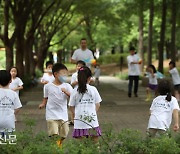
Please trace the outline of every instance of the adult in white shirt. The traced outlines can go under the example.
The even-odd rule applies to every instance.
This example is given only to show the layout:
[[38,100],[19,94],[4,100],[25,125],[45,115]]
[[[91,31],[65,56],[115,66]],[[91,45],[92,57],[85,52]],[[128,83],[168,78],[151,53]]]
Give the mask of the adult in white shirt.
[[10,89],[9,90],[9,85],[11,81],[11,77],[10,73],[5,70],[0,70],[0,134],[3,135],[7,133],[7,132],[11,132],[15,131],[15,114],[17,114],[19,110],[22,106],[18,96],[17,93]]
[[81,60],[85,62],[86,64],[86,66],[90,67],[91,65],[91,61],[94,59],[93,52],[87,48],[87,42],[86,38],[82,38],[80,42],[80,46],[82,47],[74,51],[73,56],[72,54],[71,62],[75,64],[77,63],[77,61]]
[[174,94],[177,100],[180,101],[180,78],[178,70],[177,70],[175,62],[171,61],[169,64],[169,73],[171,74],[173,83],[174,85]]
[[139,66],[141,63],[139,56],[136,54],[135,49],[136,48],[132,47],[130,49],[130,54],[127,58],[128,66],[128,74],[129,78],[128,93],[128,97],[131,97],[132,92],[133,80],[134,82],[134,93],[135,97],[138,97],[137,92],[138,92],[138,88],[139,80],[140,70]]

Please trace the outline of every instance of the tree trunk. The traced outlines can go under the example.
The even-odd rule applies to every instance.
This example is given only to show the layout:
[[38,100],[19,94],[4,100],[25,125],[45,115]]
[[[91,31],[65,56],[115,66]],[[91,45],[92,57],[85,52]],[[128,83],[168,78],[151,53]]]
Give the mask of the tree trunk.
[[[141,5],[140,9],[139,12],[140,10],[139,15],[139,41],[138,45],[139,43],[138,48],[141,56],[142,62],[142,66],[141,64],[142,67],[141,68],[142,72],[144,67],[144,61],[143,63],[144,59],[143,44],[143,22],[144,18],[143,13],[143,5]],[[141,3],[143,4],[143,2]]]
[[164,46],[165,38],[166,22],[166,18],[167,4],[166,0],[163,0],[162,5],[162,19],[161,24],[160,39],[159,50],[159,54],[158,58],[159,58],[158,70],[162,73],[163,73],[163,60]]
[[[123,56],[120,56],[120,70],[122,73],[123,67]],[[120,54],[123,54],[124,50],[124,48],[122,44],[120,47]]]
[[174,61],[176,60],[176,47],[175,43],[176,37],[176,19],[177,7],[176,9],[177,2],[176,1],[178,0],[172,0],[171,13],[172,11],[171,20],[172,24],[171,31],[171,60]]
[[62,49],[58,51],[57,54],[57,61],[58,63],[62,63],[62,56],[63,50]]
[[150,0],[150,7],[149,14],[150,12],[149,19],[149,25],[148,40],[148,48],[147,59],[147,63],[148,65],[152,64],[152,43],[153,29],[153,25],[154,11],[154,0]]
[[6,70],[9,70],[13,65],[13,49],[12,45],[9,44],[8,47],[5,43],[6,57]]

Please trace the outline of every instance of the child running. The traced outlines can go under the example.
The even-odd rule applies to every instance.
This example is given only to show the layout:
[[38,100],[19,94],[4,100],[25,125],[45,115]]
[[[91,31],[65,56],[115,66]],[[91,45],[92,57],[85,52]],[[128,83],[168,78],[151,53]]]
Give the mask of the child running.
[[154,137],[158,134],[160,134],[158,135],[165,134],[165,132],[169,129],[173,116],[174,122],[173,130],[176,131],[179,129],[179,117],[178,113],[179,107],[178,103],[175,97],[171,96],[171,84],[168,80],[164,80],[164,79],[160,81],[158,85],[158,93],[161,94],[154,99],[150,108],[150,116],[148,125],[149,133],[150,137]]
[[74,88],[77,87],[78,83],[78,79],[77,78],[78,72],[81,67],[86,66],[86,63],[83,61],[79,60],[78,62],[77,60],[76,67],[76,71],[73,75],[72,73],[71,82],[71,84]]
[[46,106],[46,116],[47,124],[48,134],[50,137],[59,135],[59,138],[57,142],[58,146],[61,146],[63,140],[67,137],[69,130],[68,122],[67,124],[66,121],[68,121],[67,102],[68,99],[72,90],[72,88],[70,84],[66,83],[67,73],[68,72],[66,66],[60,63],[56,63],[53,67],[52,70],[53,76],[54,74],[55,80],[51,83],[49,83],[44,86],[44,98],[43,102],[39,106],[40,109]]
[[51,61],[47,61],[46,64],[46,69],[44,73],[42,78],[41,79],[41,83],[45,85],[46,84],[50,82],[53,82],[54,81],[54,77],[52,72],[53,62]]
[[12,67],[10,70],[11,78],[11,84],[10,82],[9,88],[16,92],[18,95],[19,97],[19,91],[23,89],[23,84],[22,80],[18,77],[18,69],[16,67]]
[[19,110],[22,106],[18,96],[17,93],[10,89],[9,90],[9,85],[11,81],[11,74],[5,70],[0,70],[0,133],[4,138],[4,135],[8,135],[8,133],[15,131],[15,114],[17,114]]
[[171,74],[173,83],[174,85],[174,94],[177,100],[180,101],[180,78],[178,70],[177,70],[175,62],[171,61],[169,64],[169,73]]
[[[92,137],[92,138],[96,143],[98,140],[98,136],[101,136],[101,130],[100,130],[97,116],[97,112],[100,106],[100,103],[102,100],[97,90],[94,86],[90,86],[89,83],[91,79],[92,75],[91,71],[88,67],[84,66],[79,69],[78,74],[78,87],[76,87],[73,91],[71,96],[70,99],[69,105],[74,118],[74,124],[73,137],[79,139],[83,138],[84,137]],[[93,132],[94,129],[94,134]]]
[[155,66],[153,65],[149,65],[147,69],[148,73],[149,83],[147,88],[146,89],[146,94],[147,96],[145,101],[150,101],[152,96],[151,97],[151,92],[152,90],[155,94],[156,96],[157,93],[157,89],[158,85],[157,76],[156,71],[157,73]]

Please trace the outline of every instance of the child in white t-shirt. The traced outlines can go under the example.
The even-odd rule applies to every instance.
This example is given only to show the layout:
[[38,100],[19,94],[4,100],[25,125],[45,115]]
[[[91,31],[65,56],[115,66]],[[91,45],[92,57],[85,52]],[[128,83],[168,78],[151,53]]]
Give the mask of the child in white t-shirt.
[[9,88],[16,92],[18,95],[19,97],[19,91],[23,89],[23,84],[22,80],[18,77],[18,69],[16,67],[12,67],[10,70],[11,78],[11,84],[10,82]]
[[180,76],[178,70],[177,70],[175,62],[171,61],[169,64],[169,73],[171,74],[173,83],[174,85],[174,94],[177,100],[180,101]]
[[78,79],[77,78],[78,72],[81,67],[86,66],[86,63],[83,61],[79,60],[78,62],[77,60],[76,67],[76,72],[72,74],[71,80],[71,84],[74,88],[77,87],[78,83]]
[[51,61],[47,61],[46,64],[46,70],[45,70],[42,78],[41,79],[41,83],[45,85],[45,84],[50,83],[54,81],[54,77],[52,73],[53,62]]
[[158,91],[160,95],[158,96],[154,99],[150,108],[150,116],[148,126],[149,133],[150,137],[154,137],[158,134],[160,135],[165,133],[169,128],[171,124],[172,120],[172,116],[174,120],[173,130],[176,131],[179,129],[179,114],[178,116],[179,107],[178,103],[175,97],[171,96],[171,84],[168,80],[164,80],[164,79],[160,81],[158,85]]
[[150,101],[151,99],[151,91],[153,91],[156,96],[157,92],[158,84],[157,76],[156,71],[157,73],[155,66],[153,65],[149,65],[147,69],[149,81],[148,87],[146,89],[146,94],[147,96],[145,101]]
[[100,103],[102,100],[97,90],[94,86],[90,86],[89,83],[91,79],[92,75],[91,71],[88,67],[84,66],[79,69],[78,74],[78,87],[75,88],[72,93],[70,97],[70,100],[69,105],[74,118],[74,124],[73,137],[76,138],[88,137],[92,137],[93,140],[96,141],[98,140],[98,136],[101,136],[101,130],[100,130],[97,116],[97,112],[100,106]]
[[99,86],[99,79],[101,71],[100,66],[101,65],[97,64],[96,63],[94,71],[95,83],[96,86]]
[[46,106],[46,118],[48,131],[48,135],[51,136],[56,136],[58,135],[60,137],[58,141],[57,142],[58,146],[61,146],[62,142],[67,136],[69,131],[69,127],[67,121],[68,121],[68,117],[67,102],[68,99],[72,90],[72,88],[70,84],[66,83],[67,77],[67,69],[65,65],[59,63],[55,63],[57,64],[53,65],[52,71],[55,78],[55,80],[51,83],[46,84],[44,87],[44,97],[43,101],[39,106],[39,108],[42,108]]
[[5,70],[0,70],[0,135],[4,136],[6,133],[15,131],[15,114],[17,114],[19,110],[22,106],[18,96],[17,93],[10,89],[9,90],[9,85],[11,81],[11,74]]

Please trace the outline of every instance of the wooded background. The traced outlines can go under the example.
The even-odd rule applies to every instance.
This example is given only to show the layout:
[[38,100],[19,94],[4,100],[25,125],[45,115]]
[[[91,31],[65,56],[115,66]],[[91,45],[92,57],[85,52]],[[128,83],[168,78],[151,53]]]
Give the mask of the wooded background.
[[5,48],[6,58],[6,69],[8,69],[12,66],[18,66],[20,78],[26,75],[30,76],[34,74],[36,69],[43,70],[44,62],[48,57],[52,58],[52,52],[56,52],[58,56],[58,61],[61,62],[66,55],[71,53],[75,49],[79,47],[80,39],[85,36],[88,40],[88,46],[93,52],[98,48],[101,52],[101,54],[107,54],[109,50],[111,54],[128,52],[128,48],[131,46],[135,46],[145,65],[151,64],[153,59],[159,59],[158,70],[163,72],[163,60],[166,59],[178,60],[178,48],[180,51],[180,8],[180,0],[95,0],[0,0],[0,47]]

